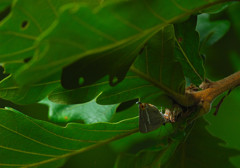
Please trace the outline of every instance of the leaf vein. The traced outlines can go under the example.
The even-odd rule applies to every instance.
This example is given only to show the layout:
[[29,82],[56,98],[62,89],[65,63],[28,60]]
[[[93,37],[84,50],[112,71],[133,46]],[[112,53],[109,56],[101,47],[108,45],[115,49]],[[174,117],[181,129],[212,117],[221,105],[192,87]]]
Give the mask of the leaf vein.
[[147,8],[155,17],[159,19],[165,23],[168,23],[166,19],[156,13],[151,7],[146,0],[143,0]]
[[27,48],[17,51],[10,53],[4,54],[0,54],[0,58],[3,58],[12,56],[24,53],[32,50],[36,48],[37,47],[33,46],[28,48]]
[[115,13],[114,16],[120,21],[124,24],[134,29],[139,32],[143,32],[144,30],[137,26],[128,21],[119,15]]
[[61,148],[47,144],[41,142],[32,138],[27,136],[20,133],[5,126],[1,124],[0,123],[0,127],[1,127],[7,130],[23,137],[39,144],[47,147],[63,151],[73,151],[73,150]]
[[145,87],[149,87],[154,85],[150,84],[147,84],[145,85],[144,85],[137,87],[126,90],[113,94],[106,96],[99,97],[99,100],[103,100],[103,99],[115,96],[123,93],[126,92],[132,91],[138,89]]
[[44,156],[49,157],[56,157],[59,155],[53,155],[38,153],[32,152],[20,150],[21,149],[12,148],[0,145],[0,149],[1,148],[13,151],[21,153],[29,154],[34,155]]
[[188,58],[187,54],[185,52],[182,47],[177,40],[175,36],[175,40],[178,45],[179,48],[187,62],[190,66],[191,68],[200,79],[202,82],[203,80],[203,78],[201,76],[194,67],[193,65]]
[[106,38],[104,39],[108,39],[110,41],[115,42],[117,41],[114,37],[110,36],[107,34],[106,34],[103,32],[97,29],[91,25],[90,25],[79,18],[78,17],[74,17],[75,22],[76,21],[83,26],[89,29],[96,34],[100,36]]

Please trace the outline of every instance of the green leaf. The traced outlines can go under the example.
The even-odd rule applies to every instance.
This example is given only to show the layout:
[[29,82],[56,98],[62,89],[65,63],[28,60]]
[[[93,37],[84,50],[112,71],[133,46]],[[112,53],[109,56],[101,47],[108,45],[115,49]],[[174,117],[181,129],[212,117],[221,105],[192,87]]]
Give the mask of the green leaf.
[[[240,139],[240,135],[235,133],[240,127],[239,119],[240,115],[239,112],[240,106],[239,102],[240,98],[240,89],[239,87],[235,89],[234,89],[228,97],[226,97],[221,105],[219,110],[217,116],[214,116],[213,113],[214,113],[216,109],[214,108],[210,111],[208,115],[204,116],[206,120],[212,124],[207,126],[208,131],[219,138],[223,139],[227,144],[225,145],[229,148],[232,148],[240,150],[240,145],[239,143]],[[239,167],[240,160],[240,156],[236,157],[238,158],[231,158],[231,162],[236,164],[236,167]],[[213,102],[212,106],[214,107],[218,104],[222,97],[220,96]],[[235,162],[232,162],[233,159]],[[239,163],[237,164],[235,163],[237,162]]]
[[[67,2],[63,0],[59,1],[40,1],[36,2],[29,0],[25,0],[24,2],[15,0],[12,6],[11,13],[10,17],[4,20],[0,28],[0,42],[1,46],[0,51],[0,57],[1,61],[12,61],[21,60],[27,58],[32,57],[34,51],[37,46],[33,44],[38,37],[41,34],[48,28],[59,15],[58,9]],[[72,1],[70,0],[68,3]]]
[[221,12],[233,3],[236,3],[234,2],[223,2],[223,3],[215,5],[204,10],[201,12],[203,13],[216,14]]
[[[93,99],[99,95],[102,91],[110,87],[109,85],[109,81],[106,75],[105,77],[99,80],[93,84],[88,85],[81,87],[77,89],[67,90],[60,86],[55,90],[51,93],[50,93],[48,97],[51,101],[62,104],[73,104],[84,103],[89,101]],[[128,78],[127,76],[126,78]]]
[[[30,62],[25,65],[14,75],[18,83],[22,85],[36,82],[59,71],[64,67],[84,57],[104,51],[110,51],[115,48],[119,49],[143,38],[142,43],[146,40],[153,34],[167,24],[175,22],[203,9],[222,2],[218,1],[209,2],[201,0],[179,2],[171,1],[153,1],[149,2],[144,0],[139,1],[136,0],[132,1],[116,1],[119,3],[107,3],[110,4],[95,9],[80,2],[78,8],[76,4],[70,5],[71,4],[64,5],[67,1],[58,1],[54,2],[42,1],[34,4],[32,1],[17,2],[13,8],[11,17],[5,21],[3,25],[0,29],[1,35],[1,42],[0,57],[2,61],[19,60],[33,56],[34,50],[34,57]],[[124,68],[128,66],[134,58],[134,54],[129,58],[124,54],[125,58],[130,59],[125,61],[117,57],[121,61]],[[114,77],[117,73],[120,67],[116,67]],[[42,10],[46,11],[42,15],[38,15]],[[34,73],[39,78],[32,78]],[[60,7],[63,12],[58,13]],[[27,26],[20,27],[26,23]],[[133,48],[132,51],[138,50]]]
[[109,146],[110,145],[105,145],[80,154],[72,157],[68,160],[62,168],[80,168],[78,167],[87,168],[113,168],[117,155]]
[[[166,97],[164,97],[164,92],[176,97],[184,93],[184,89],[185,85],[184,77],[182,73],[180,64],[174,60],[174,30],[172,25],[170,25],[165,27],[145,44],[144,50],[134,63],[131,68],[127,78],[122,82],[116,86],[106,90],[97,98],[97,102],[101,104],[109,104],[131,100],[137,98],[141,98],[141,102],[148,97],[155,98],[160,98],[157,105],[164,104]],[[168,77],[171,76],[171,78]],[[163,100],[163,102],[160,101]]]
[[[6,100],[9,100],[17,104],[29,104],[37,102],[41,100],[47,96],[47,95],[58,87],[60,86],[60,82],[59,78],[60,74],[56,74],[54,75],[49,77],[49,78],[32,85],[22,87],[18,85],[12,75],[10,75],[1,81],[0,82],[0,98],[2,98]],[[24,63],[20,61],[21,62],[8,63],[4,64],[4,74],[8,74],[17,71]]]
[[211,135],[206,129],[206,125],[208,125],[206,121],[202,119],[199,119],[195,124],[190,134],[185,142],[179,146],[179,147],[172,158],[164,168],[193,168],[191,167],[198,168],[204,168],[215,167],[224,168],[228,167],[229,168],[233,168],[234,166],[230,163],[229,158],[240,154],[240,151],[237,150],[224,147],[225,142],[218,138]]
[[203,63],[202,59],[199,54],[199,36],[197,32],[195,31],[197,20],[198,19],[194,16],[193,15],[190,19],[185,22],[178,24],[174,25],[176,37],[176,44],[175,55],[177,59],[181,64],[184,72],[184,75],[190,79],[193,84],[198,85],[204,80],[205,76],[204,68],[203,67]]
[[17,71],[24,63],[24,61],[17,61],[19,62],[9,63],[4,63],[3,65],[4,69],[4,73],[7,74],[11,74]]
[[87,125],[73,123],[69,123],[66,127],[59,126],[46,122],[30,118],[14,110],[0,109],[0,133],[5,136],[0,136],[0,167],[49,167],[54,168],[60,166],[66,158],[110,142],[134,133],[138,131],[138,118],[134,118],[111,124],[109,123],[102,123]]
[[13,77],[11,75],[7,77],[0,82],[0,98],[7,100],[9,100],[17,104],[29,104],[37,102],[43,99],[44,98],[58,86],[59,86],[60,81],[58,80],[52,80],[55,78],[51,78],[50,81],[43,81],[39,83],[31,85],[31,86],[20,87],[15,81]]
[[[73,89],[78,88],[82,86],[88,85],[93,83],[105,76],[106,74],[109,75],[109,83],[113,86],[117,84],[123,80],[129,68],[135,59],[146,40],[152,35],[148,35],[132,41],[124,45],[115,48],[108,51],[97,54],[90,55],[87,57],[80,59],[67,67],[63,69],[61,82],[63,87],[67,89]],[[82,79],[81,84],[78,80]]]
[[198,15],[197,25],[196,30],[199,32],[200,36],[200,51],[203,52],[207,49],[206,48],[214,44],[226,34],[230,27],[230,22],[226,20],[222,20],[212,21],[210,19],[210,15],[208,14],[200,14],[202,15]]
[[115,115],[111,118],[110,122],[118,122],[127,118],[133,118],[137,116],[139,116],[139,110],[137,106],[138,105],[134,105],[122,111],[115,113]]
[[239,3],[235,3],[235,4],[228,8],[228,14],[230,18],[232,25],[232,26],[234,29],[236,33],[237,34],[239,39],[240,39],[240,25],[239,21],[240,13],[240,7]]
[[[10,6],[13,0],[1,0],[0,5],[0,12],[2,12],[6,7]],[[2,15],[0,13],[0,18],[1,18]],[[0,20],[1,20],[2,19],[0,19]]]
[[40,102],[49,106],[49,117],[52,121],[57,122],[65,122],[78,121],[82,121],[86,124],[91,124],[99,122],[108,122],[113,116],[119,104],[109,105],[100,105],[95,102],[95,99],[89,102],[83,104],[71,105],[63,105],[54,103],[46,99]]
[[168,98],[165,96],[163,90],[177,97],[178,96],[184,93],[184,88],[185,84],[183,74],[182,74],[180,65],[174,60],[174,34],[173,25],[168,25],[170,26],[165,27],[145,44],[144,50],[134,63],[125,79],[115,87],[111,87],[107,86],[108,81],[107,77],[91,85],[88,85],[78,89],[74,90],[69,90],[59,89],[50,94],[49,99],[55,102],[66,103],[72,103],[83,102],[91,99],[102,91],[104,92],[97,98],[97,102],[101,104],[114,104],[130,100],[137,98],[141,98],[141,102],[145,100],[149,102],[153,101],[154,99],[158,100],[155,105],[164,105],[169,106],[170,103]]
[[[131,135],[132,136],[125,138],[128,139],[131,137],[133,138],[127,141],[129,141],[128,143],[132,144],[127,153],[126,152],[120,155],[115,165],[116,168],[126,167],[126,168],[130,167],[135,168],[143,168],[147,167],[152,168],[158,168],[165,164],[171,157],[173,155],[179,144],[182,141],[186,134],[170,124],[166,124],[165,126],[161,126],[158,130],[159,131],[154,131],[144,137],[141,137],[141,136],[137,134]],[[113,142],[114,145],[118,145],[119,141],[124,141],[124,138],[123,140],[119,140],[115,142]],[[128,144],[124,144],[125,146]]]
[[240,65],[239,64],[240,60],[240,56],[239,53],[233,52],[232,52],[230,56],[230,59],[233,67],[236,72],[240,70]]
[[161,167],[162,163],[163,163],[170,158],[172,154],[173,154],[179,143],[176,140],[176,142],[166,145],[167,144],[162,144],[162,146],[157,148],[154,148],[150,150],[146,150],[139,153],[137,155],[125,154],[121,154],[116,163],[115,168],[123,168],[121,167],[128,168],[143,168],[147,167],[152,168],[157,168]]

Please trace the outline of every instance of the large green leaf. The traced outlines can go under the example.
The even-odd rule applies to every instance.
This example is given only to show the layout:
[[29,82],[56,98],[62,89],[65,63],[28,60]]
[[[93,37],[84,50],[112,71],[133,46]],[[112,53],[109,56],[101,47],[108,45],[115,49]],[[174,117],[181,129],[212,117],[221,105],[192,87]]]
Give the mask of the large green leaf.
[[49,106],[49,117],[52,121],[57,122],[63,122],[80,121],[84,122],[86,124],[91,124],[101,122],[108,122],[113,116],[114,115],[119,104],[109,105],[100,105],[95,102],[95,99],[89,102],[81,104],[71,105],[67,105],[57,104],[50,101],[46,99],[40,102]]
[[66,127],[62,127],[46,122],[30,118],[14,110],[0,109],[0,130],[1,134],[0,139],[0,166],[4,168],[7,167],[52,167],[50,168],[59,167],[65,159],[71,156],[110,142],[119,138],[122,138],[138,131],[138,118],[134,118],[115,123],[101,123],[88,125],[69,123]]
[[144,50],[134,63],[130,69],[129,75],[136,77],[129,79],[131,78],[125,80],[116,86],[106,90],[97,98],[97,102],[101,104],[110,104],[118,102],[122,102],[127,100],[131,100],[135,98],[142,98],[163,96],[164,92],[176,97],[184,93],[185,83],[183,73],[182,73],[180,64],[174,60],[174,39],[175,39],[173,26],[171,25],[165,27],[145,44]]
[[[11,17],[1,27],[2,36],[1,37],[4,42],[1,46],[1,60],[17,60],[33,56],[32,53],[38,43],[34,46],[33,43],[37,38],[40,45],[41,51],[37,48],[35,52],[34,57],[27,65],[25,65],[14,75],[20,84],[26,84],[38,81],[60,70],[64,67],[83,57],[118,47],[117,49],[121,48],[125,45],[129,45],[141,38],[145,37],[145,41],[153,33],[159,30],[167,23],[172,23],[200,10],[225,1],[215,1],[209,2],[201,0],[179,2],[173,1],[147,1],[143,0],[135,1],[122,1],[115,4],[108,5],[92,10],[92,8],[85,5],[70,5],[62,6],[67,1],[42,1],[34,4],[32,1],[17,2],[13,8]],[[126,61],[122,60],[124,65],[129,65],[132,59]],[[21,29],[21,24],[27,23],[23,21],[27,21],[29,25]],[[62,12],[58,12],[59,7],[63,7]],[[31,78],[34,73],[39,78]],[[44,9],[44,14],[38,15]],[[52,26],[46,31],[49,26]]]
[[158,103],[155,105],[159,105],[166,104],[167,99],[164,95],[164,91],[170,93],[176,97],[184,93],[184,88],[185,84],[183,75],[181,69],[180,65],[174,60],[174,30],[172,25],[170,25],[165,27],[145,44],[144,50],[134,63],[129,72],[127,76],[121,83],[114,87],[107,86],[108,80],[107,78],[103,78],[103,79],[91,85],[85,86],[81,88],[73,90],[69,90],[59,89],[50,94],[49,98],[53,101],[68,104],[87,101],[97,95],[102,91],[104,92],[97,98],[97,102],[101,104],[113,104],[118,103],[137,98],[141,98],[141,101],[147,100],[147,101],[152,103],[153,99],[158,99]]
[[[110,85],[114,86],[123,80],[129,68],[138,54],[140,50],[146,41],[149,37],[149,35],[138,39],[117,47],[109,51],[103,52],[99,54],[94,54],[84,58],[80,59],[67,67],[63,69],[61,82],[63,87],[69,89],[79,88],[81,86],[85,86],[93,83],[105,76],[107,74],[109,75],[109,79]],[[80,79],[84,80],[80,83],[79,81]]]
[[175,55],[178,60],[182,65],[184,73],[184,75],[190,79],[193,84],[198,85],[203,81],[205,77],[202,58],[201,57],[199,53],[199,35],[195,30],[197,22],[197,17],[193,15],[190,19],[185,22],[178,24],[174,25],[176,37],[176,46]]
[[229,167],[227,168],[232,168],[234,167],[230,161],[229,160],[230,157],[240,155],[240,151],[238,150],[227,148],[222,145],[226,143],[225,142],[218,138],[211,135],[206,129],[206,125],[208,125],[205,120],[201,119],[199,119],[195,124],[190,134],[185,142],[179,146],[179,147],[172,158],[164,168],[193,168],[191,167],[200,168],[204,168],[215,167],[224,168]]

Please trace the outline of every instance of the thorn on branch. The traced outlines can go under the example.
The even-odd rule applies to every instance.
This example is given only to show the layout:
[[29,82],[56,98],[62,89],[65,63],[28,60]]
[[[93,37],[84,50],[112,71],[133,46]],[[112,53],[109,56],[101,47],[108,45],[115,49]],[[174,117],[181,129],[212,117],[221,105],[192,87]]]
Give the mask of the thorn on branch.
[[232,89],[229,89],[228,93],[222,97],[218,104],[215,106],[216,109],[214,113],[215,117],[217,115],[221,105],[226,97],[231,93]]

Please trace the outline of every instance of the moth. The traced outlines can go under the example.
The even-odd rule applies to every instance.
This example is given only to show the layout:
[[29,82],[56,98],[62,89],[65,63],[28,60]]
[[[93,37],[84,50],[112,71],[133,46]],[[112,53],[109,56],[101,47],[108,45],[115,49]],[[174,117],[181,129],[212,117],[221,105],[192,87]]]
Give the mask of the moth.
[[161,111],[155,106],[151,104],[138,102],[136,103],[139,104],[139,131],[142,133],[147,133],[154,130],[158,128],[162,125],[163,125],[168,121],[165,118],[163,112],[162,114],[162,109]]
[[142,133],[147,133],[156,129],[168,122],[172,122],[170,123],[176,122],[177,119],[182,112],[182,108],[180,106],[176,105],[174,105],[172,109],[165,108],[165,111],[163,115],[162,108],[160,110],[155,106],[151,104],[138,102],[136,103],[139,104],[139,131]]

